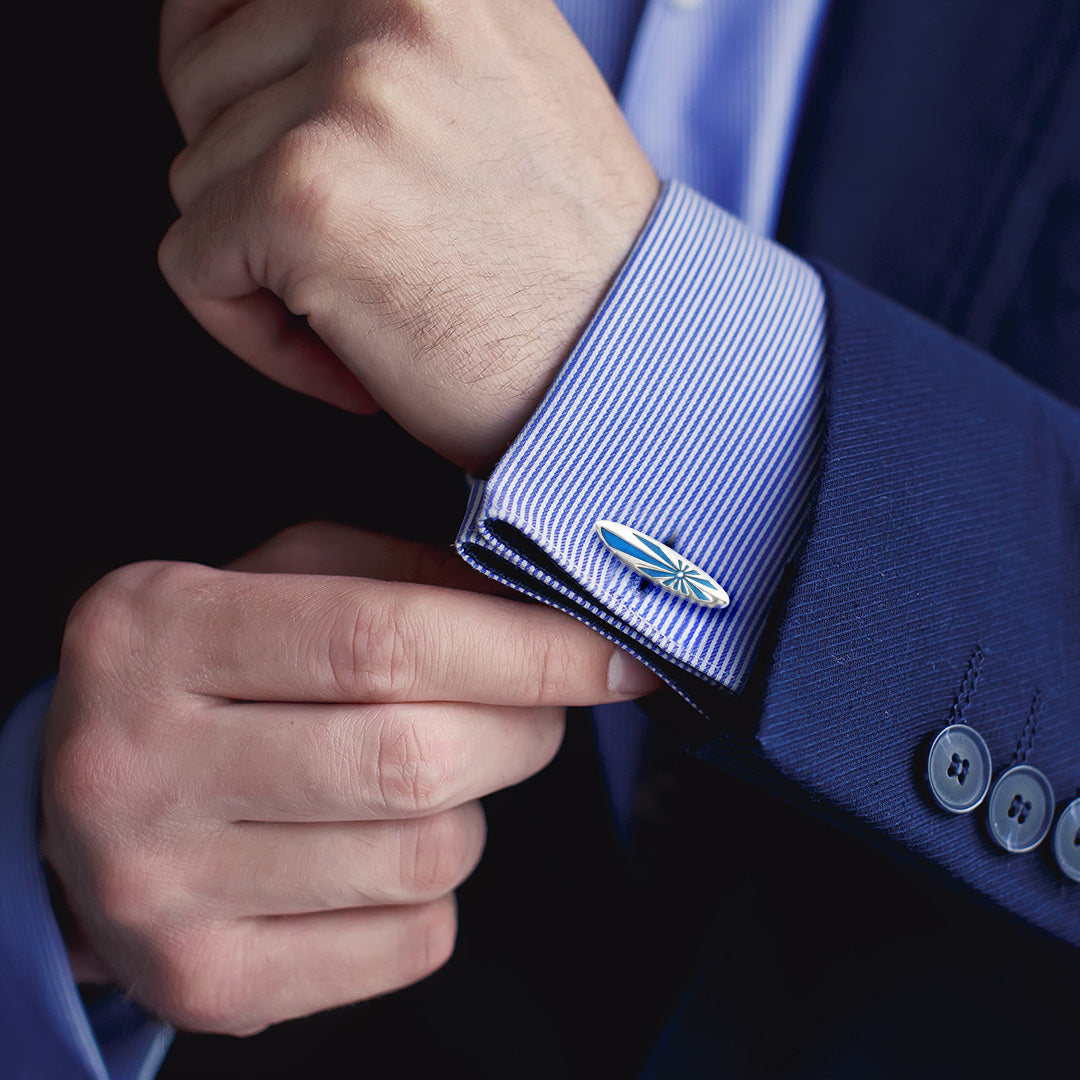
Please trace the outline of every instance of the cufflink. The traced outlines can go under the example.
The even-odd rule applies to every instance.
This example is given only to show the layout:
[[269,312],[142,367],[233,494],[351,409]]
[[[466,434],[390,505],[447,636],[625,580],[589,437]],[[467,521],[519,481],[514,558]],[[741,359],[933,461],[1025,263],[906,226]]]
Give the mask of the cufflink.
[[680,598],[705,607],[726,607],[730,602],[727,593],[713,578],[683,556],[661,542],[625,525],[601,519],[595,526],[597,534],[609,551],[625,565],[652,583]]

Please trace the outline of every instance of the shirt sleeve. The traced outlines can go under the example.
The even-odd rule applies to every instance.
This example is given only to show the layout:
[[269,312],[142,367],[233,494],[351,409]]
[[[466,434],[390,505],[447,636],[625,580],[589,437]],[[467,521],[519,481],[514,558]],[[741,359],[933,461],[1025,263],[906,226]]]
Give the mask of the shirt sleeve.
[[[460,553],[478,569],[581,618],[634,653],[695,705],[706,690],[739,692],[747,681],[774,596],[800,536],[818,456],[822,418],[825,306],[821,281],[811,267],[682,184],[666,184],[651,219],[606,298],[535,414],[487,479],[473,479],[470,504],[458,543]],[[608,551],[594,529],[599,520],[616,521],[665,544],[713,577],[730,597],[724,608],[703,607],[644,581]]]
[[147,1080],[156,1074],[172,1040],[172,1029],[154,1020],[118,991],[107,994],[85,1008],[70,968],[63,939],[52,909],[38,842],[39,745],[42,725],[52,693],[51,679],[22,700],[0,732],[0,914],[0,1046],[5,1064],[13,1064],[12,1077],[20,1080]]

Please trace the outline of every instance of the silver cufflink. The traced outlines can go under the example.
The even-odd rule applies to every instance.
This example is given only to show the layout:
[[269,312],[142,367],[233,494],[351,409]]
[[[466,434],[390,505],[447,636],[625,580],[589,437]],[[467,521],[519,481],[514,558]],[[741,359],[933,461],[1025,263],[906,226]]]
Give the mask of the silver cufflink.
[[596,532],[609,551],[628,567],[652,583],[680,598],[705,607],[726,607],[730,602],[727,593],[712,577],[683,556],[659,541],[625,525],[613,521],[601,520],[596,523]]

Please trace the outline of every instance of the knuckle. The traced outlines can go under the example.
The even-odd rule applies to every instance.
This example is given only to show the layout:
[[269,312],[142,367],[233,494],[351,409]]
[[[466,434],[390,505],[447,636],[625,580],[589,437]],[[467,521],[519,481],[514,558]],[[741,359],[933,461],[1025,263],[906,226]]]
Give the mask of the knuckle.
[[178,617],[195,596],[202,591],[215,571],[195,564],[168,562],[143,562],[122,567],[110,573],[77,602],[66,627],[61,660],[78,665],[86,664],[118,671],[163,672],[168,666],[157,662],[178,624]]
[[184,137],[189,140],[197,136],[209,121],[213,113],[210,103],[209,91],[213,84],[207,80],[205,56],[207,44],[206,38],[200,36],[185,45],[177,55],[160,61],[160,72],[162,84]]
[[149,926],[155,921],[160,906],[162,886],[156,873],[132,858],[113,854],[94,874],[93,898],[98,915],[112,928],[130,932]]
[[538,711],[531,727],[536,739],[537,753],[534,771],[539,771],[551,763],[561,747],[565,732],[566,720],[566,710],[562,707],[546,707]]
[[136,608],[138,565],[117,569],[105,576],[78,599],[67,619],[62,648],[62,659],[69,664],[93,666],[102,659],[113,656],[119,648],[131,643],[138,619]]
[[534,673],[535,698],[533,703],[538,705],[550,701],[565,701],[579,690],[575,680],[576,656],[563,636],[549,632],[531,633],[523,638],[522,647],[525,651],[525,669]]
[[469,836],[459,815],[448,811],[414,821],[409,828],[402,830],[402,849],[400,857],[402,884],[409,893],[420,898],[436,898],[457,887],[473,869],[474,859]]
[[407,697],[413,682],[411,635],[397,606],[381,600],[377,594],[351,612],[345,611],[328,636],[329,646],[327,661],[333,684],[349,699],[367,701],[387,701],[400,700]]
[[328,112],[341,127],[369,142],[381,143],[393,134],[395,113],[393,84],[400,65],[400,51],[387,46],[386,39],[367,39],[340,50],[324,67],[322,77],[323,98],[329,103]]
[[237,945],[230,934],[209,930],[201,930],[179,935],[164,948],[158,960],[159,975],[152,1003],[155,1012],[178,1028],[195,1032],[239,1036],[253,1034],[266,1027],[266,1022],[257,1015],[255,995],[237,964]]
[[101,745],[101,740],[82,736],[63,740],[45,759],[42,781],[42,801],[43,823],[48,833],[50,844],[69,848],[73,842],[82,845],[106,822],[114,821],[123,814],[123,806],[118,804],[126,790],[125,775],[129,770],[120,762],[120,755],[111,754],[112,747]]
[[202,52],[204,40],[201,34],[170,49],[166,48],[166,43],[175,37],[178,26],[184,19],[183,9],[187,0],[163,0],[160,21],[160,49],[158,59],[159,74],[170,103],[176,108],[185,88],[190,82],[189,70],[193,59]]
[[185,246],[185,224],[182,219],[173,223],[162,238],[157,251],[157,261],[158,267],[165,281],[176,291],[180,288]]
[[131,809],[142,801],[145,792],[139,778],[140,772],[122,727],[119,731],[107,702],[101,705],[102,695],[89,688],[89,693],[71,693],[68,687],[59,684],[46,723],[42,762],[41,792],[42,836],[53,851],[85,847],[107,829],[130,817]]
[[193,172],[193,156],[189,147],[179,152],[170,164],[167,174],[168,189],[175,204],[183,212],[189,207],[195,186]]
[[212,568],[192,563],[158,561],[141,563],[130,567],[137,591],[145,609],[150,611],[169,610],[180,599],[202,590],[219,572]]
[[294,126],[282,135],[254,166],[253,180],[255,189],[263,194],[269,210],[288,227],[316,240],[332,238],[335,234],[337,217],[335,208],[341,185],[336,182],[332,137],[327,124],[311,119]]
[[385,4],[338,37],[323,53],[321,67],[331,99],[351,104],[366,100],[378,102],[382,88],[415,81],[417,59],[443,43],[448,31],[452,32],[460,28],[460,11],[443,11],[448,6],[439,0],[395,0],[394,4]]
[[417,920],[412,932],[404,935],[400,949],[398,966],[402,983],[411,983],[426,977],[445,965],[453,954],[456,942],[457,928],[456,906],[452,897],[446,897],[429,905],[417,913]]
[[431,814],[443,808],[449,800],[454,788],[456,754],[446,738],[438,738],[431,725],[419,726],[398,710],[386,709],[377,724],[376,745],[373,761],[375,791],[384,809],[391,814],[409,816]]
[[190,591],[206,569],[185,564],[149,562],[127,565],[105,576],[77,601],[68,619],[61,648],[60,675],[46,722],[43,787],[47,807],[58,810],[71,826],[91,823],[97,810],[126,815],[145,801],[159,778],[154,764],[159,733],[153,721],[167,714],[176,719],[179,702],[169,681],[176,675],[177,658],[173,645],[184,592]]

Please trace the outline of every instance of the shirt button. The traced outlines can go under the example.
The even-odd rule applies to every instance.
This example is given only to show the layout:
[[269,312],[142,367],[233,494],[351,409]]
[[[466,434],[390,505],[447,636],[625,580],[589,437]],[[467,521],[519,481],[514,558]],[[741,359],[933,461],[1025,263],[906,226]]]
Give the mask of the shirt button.
[[995,784],[988,803],[988,825],[991,836],[1004,850],[1013,853],[1027,852],[1035,848],[1048,833],[1053,816],[1054,800],[1052,788],[1048,780],[1040,770],[1028,765],[1017,765],[1005,772]]
[[1061,814],[1055,830],[1054,845],[1054,853],[1057,863],[1064,874],[1073,881],[1080,882],[1080,797],[1072,801]]
[[931,792],[938,805],[949,812],[961,814],[970,812],[981,803],[989,787],[992,771],[991,759],[985,742],[978,732],[965,724],[953,724],[941,730],[931,746],[928,761],[928,778]]

